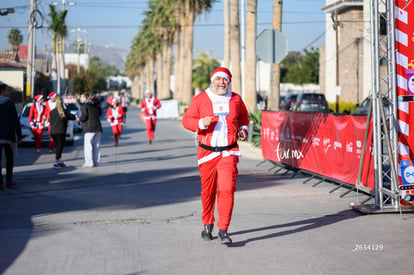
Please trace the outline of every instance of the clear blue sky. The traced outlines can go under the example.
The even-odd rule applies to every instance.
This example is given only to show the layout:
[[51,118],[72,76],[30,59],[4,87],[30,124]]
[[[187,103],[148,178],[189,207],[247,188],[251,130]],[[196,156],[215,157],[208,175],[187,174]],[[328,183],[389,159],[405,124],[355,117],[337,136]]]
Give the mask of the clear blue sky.
[[[87,39],[89,43],[97,45],[109,45],[120,48],[129,48],[133,39],[138,32],[144,17],[143,12],[147,7],[146,0],[80,0],[74,1],[66,0],[55,0],[58,9],[62,9],[62,2],[66,3],[65,7],[68,11],[67,22],[70,31],[67,41],[75,41],[77,34],[75,29],[80,28],[88,31],[80,33],[81,39]],[[325,17],[321,9],[325,4],[326,0],[285,0],[283,5],[283,16],[282,31],[288,39],[288,51],[299,51],[309,47],[318,47],[324,44],[325,24]],[[201,15],[196,19],[194,38],[194,52],[203,51],[211,51],[214,57],[223,58],[223,1],[218,1],[213,7],[210,13]],[[30,0],[15,0],[11,1],[0,1],[0,10],[11,7],[15,8],[15,13],[0,17],[0,51],[12,48],[7,42],[7,34],[11,28],[16,27],[20,29],[24,37],[23,44],[27,44],[27,29]],[[265,29],[271,29],[272,23],[273,0],[258,0],[258,35]],[[51,49],[51,33],[45,28],[36,30],[37,49]],[[38,0],[38,8],[44,17],[43,25],[48,27],[49,21],[48,15],[49,11],[48,5],[54,1]],[[75,1],[75,5],[67,5]]]

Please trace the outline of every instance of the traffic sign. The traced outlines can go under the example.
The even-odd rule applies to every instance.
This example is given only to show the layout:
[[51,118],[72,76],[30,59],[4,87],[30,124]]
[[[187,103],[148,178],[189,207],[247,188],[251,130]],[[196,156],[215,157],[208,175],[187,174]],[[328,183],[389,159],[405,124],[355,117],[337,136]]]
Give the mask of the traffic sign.
[[269,63],[279,63],[287,55],[288,49],[288,42],[286,37],[278,30],[266,29],[256,38],[256,55],[263,61]]

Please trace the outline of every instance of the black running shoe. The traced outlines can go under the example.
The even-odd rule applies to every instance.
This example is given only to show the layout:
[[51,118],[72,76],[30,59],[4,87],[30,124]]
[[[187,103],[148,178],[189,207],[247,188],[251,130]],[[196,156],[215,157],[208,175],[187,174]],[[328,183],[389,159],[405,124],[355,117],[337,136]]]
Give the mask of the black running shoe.
[[227,232],[228,231],[222,230],[220,228],[218,235],[218,239],[221,243],[222,244],[228,245],[232,243],[232,239],[229,236]]
[[214,229],[214,224],[207,224],[209,225],[204,225],[204,228],[202,232],[201,231],[201,235],[202,239],[208,241],[213,239],[212,235],[213,227]]

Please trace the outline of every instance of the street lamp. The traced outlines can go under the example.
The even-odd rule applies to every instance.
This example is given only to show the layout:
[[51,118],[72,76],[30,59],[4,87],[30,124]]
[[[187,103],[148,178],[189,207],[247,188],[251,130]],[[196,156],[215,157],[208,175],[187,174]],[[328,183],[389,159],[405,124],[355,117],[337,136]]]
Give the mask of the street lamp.
[[9,8],[5,9],[0,9],[0,16],[5,16],[11,13],[14,13],[14,9],[12,8]]
[[62,5],[62,9],[65,10],[65,6],[72,6],[76,5],[76,2],[68,2],[64,0],[62,0],[62,2],[61,3],[55,2],[50,3],[55,6],[60,5]]

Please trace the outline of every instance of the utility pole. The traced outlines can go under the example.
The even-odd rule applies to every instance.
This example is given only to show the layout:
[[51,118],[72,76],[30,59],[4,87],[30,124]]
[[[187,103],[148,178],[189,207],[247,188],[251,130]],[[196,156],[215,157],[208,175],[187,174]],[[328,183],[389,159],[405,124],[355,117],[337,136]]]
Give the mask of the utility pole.
[[34,94],[34,85],[35,63],[35,35],[36,27],[35,12],[37,9],[37,5],[36,0],[31,0],[30,12],[29,17],[29,27],[28,46],[26,74],[26,88],[25,97],[26,99],[33,98]]
[[[280,91],[280,63],[273,63],[271,67],[272,67],[271,71],[271,81],[270,88],[271,86],[270,97],[270,105],[268,98],[268,104],[270,106],[270,110],[279,111]],[[282,30],[282,20],[283,4],[283,0],[274,0],[273,24],[273,30],[277,30],[281,32]]]
[[339,110],[339,97],[340,93],[339,72],[339,29],[340,25],[338,21],[338,9],[336,9],[335,12],[334,26],[335,30],[336,50],[336,74],[335,72],[336,80],[336,111],[338,114]]
[[[85,29],[78,28],[76,29],[72,29],[71,32],[77,31],[77,64],[77,72],[78,76],[80,72],[80,42],[82,41],[80,37],[80,32],[87,32],[87,30]],[[85,52],[86,43],[84,43],[84,54]]]

